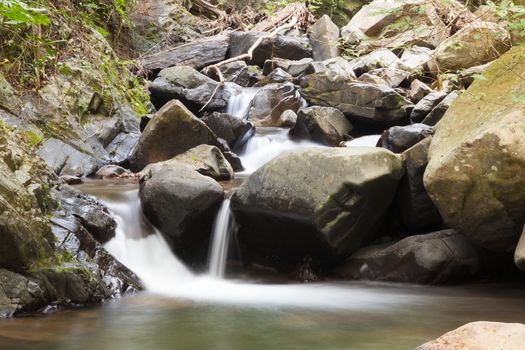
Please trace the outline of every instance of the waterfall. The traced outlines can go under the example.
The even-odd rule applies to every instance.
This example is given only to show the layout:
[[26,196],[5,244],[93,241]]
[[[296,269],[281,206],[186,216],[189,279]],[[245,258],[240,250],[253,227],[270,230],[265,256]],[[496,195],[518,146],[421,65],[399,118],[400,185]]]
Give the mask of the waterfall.
[[230,199],[225,199],[222,204],[220,209],[215,219],[212,232],[212,241],[209,258],[209,274],[213,277],[222,279],[224,276],[227,260],[230,237],[235,227],[235,223],[230,208]]
[[259,90],[259,88],[244,88],[240,94],[231,97],[229,101],[228,106],[226,113],[234,116],[243,120],[247,115],[253,99]]

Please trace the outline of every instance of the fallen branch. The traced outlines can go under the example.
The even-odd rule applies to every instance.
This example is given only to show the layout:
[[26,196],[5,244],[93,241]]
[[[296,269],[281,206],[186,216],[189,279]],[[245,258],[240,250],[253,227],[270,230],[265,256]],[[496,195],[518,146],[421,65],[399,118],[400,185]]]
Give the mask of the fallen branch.
[[297,22],[297,17],[293,17],[289,23],[282,25],[270,33],[266,35],[259,37],[249,49],[248,52],[231,58],[209,66],[204,70],[207,74],[210,70],[214,70],[217,74],[219,79],[219,83],[212,94],[206,104],[199,110],[202,111],[207,107],[214,97],[217,92],[219,88],[223,86],[225,82],[220,67],[227,64],[241,60],[252,60],[254,51],[264,40],[273,38],[280,32],[284,30],[293,28]]

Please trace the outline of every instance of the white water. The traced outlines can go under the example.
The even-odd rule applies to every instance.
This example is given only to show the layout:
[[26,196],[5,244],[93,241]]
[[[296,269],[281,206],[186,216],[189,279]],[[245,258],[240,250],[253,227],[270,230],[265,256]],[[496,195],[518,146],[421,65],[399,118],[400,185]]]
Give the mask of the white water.
[[220,209],[215,219],[212,232],[212,241],[209,262],[209,273],[212,277],[219,278],[224,278],[225,271],[228,253],[228,248],[231,235],[235,225],[230,208],[230,199],[225,199],[222,204]]
[[249,175],[268,162],[280,155],[287,152],[295,150],[318,147],[327,147],[309,140],[299,140],[291,139],[288,134],[289,129],[281,128],[258,128],[256,133],[243,147],[238,153],[239,156],[245,169],[240,175]]
[[242,92],[239,94],[231,97],[229,101],[228,107],[226,113],[242,119],[246,117],[250,107],[253,99],[259,90],[259,88],[243,88]]

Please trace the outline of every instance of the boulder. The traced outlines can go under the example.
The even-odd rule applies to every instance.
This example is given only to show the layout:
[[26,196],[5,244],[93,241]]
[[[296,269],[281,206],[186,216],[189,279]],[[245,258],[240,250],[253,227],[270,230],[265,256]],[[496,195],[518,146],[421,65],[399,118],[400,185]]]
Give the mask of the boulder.
[[321,61],[339,56],[340,52],[338,45],[338,43],[340,32],[339,27],[333,23],[328,15],[323,15],[310,29],[309,38],[312,49],[312,53],[314,61]]
[[284,127],[293,128],[295,125],[297,121],[297,114],[292,110],[287,110],[283,112],[279,118],[278,123],[276,123],[276,126],[280,127]]
[[176,99],[180,100],[192,110],[196,112],[206,105],[209,110],[226,109],[231,96],[241,93],[241,88],[235,84],[231,83],[227,83],[219,87],[219,82],[212,79],[188,66],[177,66],[163,69],[149,87],[152,101],[156,108],[159,109],[171,100]]
[[334,58],[319,62],[311,62],[304,73],[308,74],[329,72],[333,75],[340,76],[342,79],[355,80],[356,76],[353,70],[354,64],[341,57]]
[[447,92],[437,91],[431,93],[427,95],[416,104],[410,114],[410,123],[421,123],[430,112],[447,96]]
[[516,265],[520,270],[525,271],[525,226],[522,234],[515,251],[514,256],[514,261]]
[[[258,47],[254,50],[253,59],[248,63],[263,67],[266,60],[274,58],[274,57],[292,60],[299,60],[312,57],[312,51],[307,36],[301,36],[297,37],[284,35],[278,35],[273,38],[264,39]],[[251,46],[262,36],[268,35],[266,33],[249,31],[251,32],[233,32],[230,36],[230,57],[235,57],[248,52]]]
[[426,65],[432,58],[434,50],[424,47],[414,46],[410,48],[405,50],[404,51],[400,58],[401,62],[407,67],[411,70],[424,70]]
[[467,350],[491,350],[495,349],[516,350],[522,349],[525,341],[525,325],[516,323],[480,322],[469,323],[443,335],[436,339],[419,346],[416,350],[454,350],[458,349]]
[[224,139],[228,144],[230,148],[234,149],[243,145],[255,134],[255,127],[251,122],[223,113],[213,112],[215,113],[205,116],[201,119],[217,137]]
[[96,172],[95,177],[99,179],[121,178],[124,178],[131,177],[133,174],[128,170],[116,165],[108,165],[101,168]]
[[240,225],[238,237],[246,252],[243,257],[261,257],[266,263],[275,265],[283,261],[293,264],[303,260],[307,255],[326,264],[354,251],[374,238],[394,194],[399,180],[403,173],[402,161],[391,152],[378,148],[314,148],[289,153],[274,159],[251,175],[242,186],[235,191],[232,198],[232,208]]
[[276,126],[280,123],[278,121],[283,112],[287,110],[297,111],[306,104],[295,87],[293,83],[286,83],[284,84],[270,84],[265,86],[259,90],[252,101],[251,106],[249,110],[247,119],[257,126]]
[[410,86],[410,90],[408,96],[416,105],[421,101],[424,97],[433,92],[433,90],[426,84],[417,79],[413,80]]
[[263,68],[263,74],[268,75],[276,69],[279,68],[283,70],[294,77],[303,74],[313,61],[311,58],[305,58],[297,61],[278,58],[274,58],[265,61]]
[[365,73],[378,68],[385,68],[403,70],[409,70],[409,68],[391,51],[387,49],[378,49],[368,54],[360,57],[359,57],[351,61],[350,63],[352,66],[354,71],[358,76]]
[[333,107],[338,108],[348,117],[351,122],[363,123],[374,127],[383,128],[396,124],[407,119],[413,105],[393,89],[388,87],[369,83],[356,82],[328,72],[317,73],[306,76],[301,79],[301,93],[310,105],[315,105]]
[[[258,81],[262,79],[262,75],[260,67],[252,65],[248,66],[245,61],[235,61],[230,63],[223,65],[219,67],[223,76],[224,80],[227,82],[231,82],[243,87],[250,87],[257,83]],[[218,81],[219,79],[215,70],[208,70],[206,69],[202,71],[208,76],[213,79]]]
[[274,70],[266,77],[261,81],[260,81],[258,85],[264,85],[272,83],[284,83],[292,80],[293,76],[288,73],[280,68],[277,68]]
[[165,167],[169,168],[172,163],[183,164],[195,171],[201,174],[212,178],[219,181],[233,179],[234,175],[234,172],[231,166],[217,147],[208,145],[201,145],[187,151],[185,153],[178,155],[172,159],[167,161],[151,164],[145,167],[143,171],[140,174],[141,182],[151,177]]
[[516,47],[492,64],[484,74],[487,80],[476,80],[467,91],[454,102],[437,125],[429,153],[430,161],[425,173],[425,186],[444,219],[445,223],[467,235],[473,242],[489,250],[509,253],[514,251],[523,227],[523,220],[525,216],[525,118],[525,106],[514,99],[525,90],[525,80],[515,73],[525,70],[525,50],[521,47]]
[[425,117],[421,123],[431,126],[435,126],[441,119],[448,109],[452,104],[459,96],[459,91],[453,91],[447,95],[444,99],[435,106],[429,114]]
[[146,180],[142,182],[139,193],[144,214],[149,221],[159,229],[170,244],[175,253],[186,262],[191,264],[205,262],[209,245],[210,231],[215,213],[223,199],[224,195],[222,187],[214,180],[209,177],[200,174],[184,164],[176,161],[167,163],[157,169],[153,168]]
[[47,305],[47,301],[44,296],[44,292],[37,283],[21,275],[4,269],[0,269],[0,319],[11,317],[18,311],[35,312],[39,309]]
[[367,74],[376,76],[380,78],[384,81],[386,85],[392,88],[396,88],[402,84],[410,78],[410,74],[403,70],[392,68],[377,68],[379,69],[374,69],[368,72]]
[[510,35],[502,26],[492,22],[475,21],[469,25],[464,27],[439,45],[435,51],[432,60],[428,63],[432,71],[455,71],[483,64],[492,61],[511,48]]
[[420,233],[435,229],[442,223],[442,219],[438,210],[424,187],[423,178],[425,170],[428,164],[428,149],[432,138],[428,137],[409,149],[403,152],[402,157],[406,171],[400,182],[394,202],[395,211],[398,213],[402,226],[411,232]]
[[189,66],[196,69],[200,69],[209,65],[225,60],[227,56],[229,45],[229,36],[220,34],[218,35],[199,39],[146,56],[142,58],[142,67],[148,71],[159,70],[175,66]]
[[331,107],[312,106],[299,110],[295,126],[290,130],[289,134],[294,137],[311,139],[318,142],[333,146],[337,146],[343,141],[348,138],[349,133],[353,130],[351,123],[346,118],[342,112],[335,108]]
[[433,128],[424,124],[414,124],[406,126],[397,126],[389,128],[382,134],[377,146],[385,148],[395,153],[401,153],[413,146],[422,140],[432,135],[433,133]]
[[473,277],[479,272],[481,265],[481,255],[479,251],[467,238],[453,230],[446,230],[427,234],[408,237],[398,242],[370,246],[357,251],[341,266],[337,268],[336,273],[345,279],[372,280],[417,283],[431,283],[435,284],[442,283],[462,282]]
[[136,172],[142,170],[146,165],[170,159],[173,157],[201,144],[208,144],[215,145],[217,142],[216,137],[211,130],[207,127],[205,123],[197,118],[178,100],[172,100],[156,113],[142,134],[137,147],[131,158],[131,169]]

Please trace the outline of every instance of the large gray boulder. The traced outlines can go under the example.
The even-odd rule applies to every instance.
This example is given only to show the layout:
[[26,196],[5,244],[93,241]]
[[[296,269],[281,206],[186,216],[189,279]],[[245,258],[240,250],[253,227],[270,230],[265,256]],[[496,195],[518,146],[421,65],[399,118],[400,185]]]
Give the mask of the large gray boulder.
[[292,152],[276,158],[252,174],[243,185],[236,190],[232,198],[232,208],[240,225],[238,237],[246,252],[243,257],[275,258],[265,262],[269,264],[277,264],[281,262],[296,263],[308,256],[326,263],[351,253],[374,238],[395,193],[397,184],[403,173],[403,168],[400,158],[388,151],[378,148],[333,148],[315,149]]
[[141,136],[137,147],[131,158],[131,167],[133,171],[139,171],[149,164],[167,160],[196,146],[203,144],[207,144],[216,145],[217,141],[216,137],[206,124],[197,118],[178,100],[173,100],[156,113],[152,119],[147,125]]
[[243,145],[255,134],[255,128],[252,123],[228,114],[215,112],[200,119],[218,136],[217,137],[224,139],[228,144],[230,148],[234,149]]
[[486,80],[477,80],[451,106],[437,125],[429,151],[430,161],[426,170],[424,179],[425,185],[432,199],[437,206],[446,224],[460,231],[477,244],[489,250],[503,252],[514,252],[523,228],[525,213],[525,134],[525,105],[516,102],[515,97],[525,91],[525,80],[515,73],[525,70],[525,50],[521,47],[516,47],[492,64],[484,73]]
[[318,142],[333,146],[338,146],[341,142],[346,140],[353,128],[351,124],[346,118],[342,112],[335,108],[331,107],[312,106],[299,110],[295,126],[290,130],[289,134],[294,137],[311,139]]
[[313,59],[316,61],[321,61],[339,56],[340,52],[338,45],[338,43],[340,32],[339,27],[334,23],[332,21],[328,15],[324,15],[310,28],[309,39],[312,47]]
[[395,126],[388,129],[383,132],[377,146],[385,148],[395,153],[401,153],[413,146],[425,138],[430,137],[433,133],[433,128],[425,124],[416,123],[406,126]]
[[214,216],[224,196],[223,189],[216,181],[193,170],[185,164],[176,161],[167,163],[157,168],[152,168],[149,175],[141,185],[139,193],[143,211],[148,220],[160,230],[178,256],[190,264],[205,262],[207,255],[212,224]]
[[342,57],[333,58],[318,62],[311,62],[303,73],[310,74],[328,72],[335,76],[335,75],[339,76],[343,79],[351,80],[355,80],[356,76],[354,72],[354,64]]
[[361,249],[355,253],[341,266],[337,270],[337,274],[347,279],[359,279],[417,283],[449,283],[461,281],[474,277],[481,267],[481,255],[479,250],[464,236],[453,230],[442,231],[405,238],[398,242],[371,246]]
[[163,69],[149,87],[152,101],[157,109],[159,109],[171,100],[176,99],[180,100],[192,110],[195,112],[199,110],[207,104],[207,108],[211,110],[223,109],[227,107],[231,96],[235,95],[241,92],[241,88],[237,85],[233,83],[227,83],[220,87],[218,82],[197,71],[193,68],[188,66],[178,66],[164,69]]
[[[273,38],[265,39],[255,50],[253,54],[253,59],[248,63],[257,65],[262,67],[266,60],[274,58],[274,57],[293,60],[299,60],[312,57],[312,50],[308,38],[304,36],[295,37],[295,36],[278,35]],[[230,36],[230,57],[234,57],[248,52],[251,46],[262,36],[268,35],[267,33],[257,32],[233,32]]]

